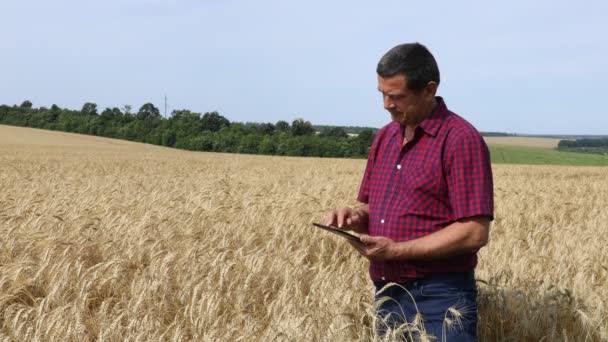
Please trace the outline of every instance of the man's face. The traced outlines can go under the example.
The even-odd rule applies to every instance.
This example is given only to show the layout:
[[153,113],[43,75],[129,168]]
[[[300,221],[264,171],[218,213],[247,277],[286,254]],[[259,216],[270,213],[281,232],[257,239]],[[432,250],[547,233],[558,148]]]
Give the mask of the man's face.
[[415,92],[411,90],[407,89],[407,81],[405,75],[397,75],[384,78],[378,75],[378,90],[382,93],[384,108],[389,111],[393,120],[405,126],[418,124],[432,108],[435,91],[428,86],[419,92]]

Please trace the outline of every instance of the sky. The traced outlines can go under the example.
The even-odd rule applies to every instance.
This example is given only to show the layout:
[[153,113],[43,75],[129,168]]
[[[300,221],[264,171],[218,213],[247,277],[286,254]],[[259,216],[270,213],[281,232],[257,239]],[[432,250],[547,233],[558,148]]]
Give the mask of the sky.
[[390,121],[390,115],[383,109],[375,72],[376,64],[385,52],[397,44],[417,41],[427,46],[437,60],[442,76],[438,92],[450,109],[465,118],[480,130],[527,134],[608,134],[608,112],[601,101],[608,88],[608,40],[607,1],[433,1],[373,1],[185,0],[1,0],[0,5],[0,104],[17,105],[29,99],[35,107],[56,105],[79,110],[85,102],[95,102],[99,108],[132,106],[136,110],[144,103],[151,102],[164,112],[164,95],[168,100],[168,110],[187,109],[202,113],[216,110],[231,121],[248,122],[272,122],[302,118],[314,124],[381,127]]

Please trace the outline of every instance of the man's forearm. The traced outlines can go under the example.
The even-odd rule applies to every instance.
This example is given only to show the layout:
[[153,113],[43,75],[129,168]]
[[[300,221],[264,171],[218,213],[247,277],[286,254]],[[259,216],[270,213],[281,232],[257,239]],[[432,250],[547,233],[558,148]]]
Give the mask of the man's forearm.
[[413,260],[438,259],[475,251],[487,244],[489,232],[489,220],[484,217],[475,217],[462,222],[456,222],[434,233],[417,239],[395,243],[391,259],[400,260]]

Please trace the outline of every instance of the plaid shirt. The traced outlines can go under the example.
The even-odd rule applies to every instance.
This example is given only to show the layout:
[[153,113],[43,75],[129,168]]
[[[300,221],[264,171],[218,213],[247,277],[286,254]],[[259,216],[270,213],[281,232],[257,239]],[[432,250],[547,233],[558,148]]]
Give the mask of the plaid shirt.
[[[442,98],[437,96],[437,107],[417,128],[413,140],[403,146],[403,127],[395,122],[388,124],[377,133],[369,153],[367,165],[357,200],[369,204],[369,236],[386,236],[396,241],[407,241],[431,234],[460,219],[480,215],[493,219],[493,185],[489,151],[482,137],[474,127],[462,118],[448,110]],[[436,273],[468,271],[474,269],[477,263],[477,251],[440,260],[395,261],[371,261],[370,274],[373,281],[386,281],[403,282]]]

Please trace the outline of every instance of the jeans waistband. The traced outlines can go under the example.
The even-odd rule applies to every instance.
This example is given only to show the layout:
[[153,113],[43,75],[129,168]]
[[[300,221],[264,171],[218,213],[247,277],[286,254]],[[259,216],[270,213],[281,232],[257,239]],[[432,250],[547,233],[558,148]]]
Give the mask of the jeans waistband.
[[[422,278],[414,279],[404,282],[396,283],[408,289],[418,287],[426,284],[440,282],[448,283],[456,285],[462,284],[463,285],[468,284],[475,283],[474,271],[469,271],[465,272],[439,273],[428,275]],[[385,281],[380,282],[373,282],[377,289],[381,288],[391,282]]]

